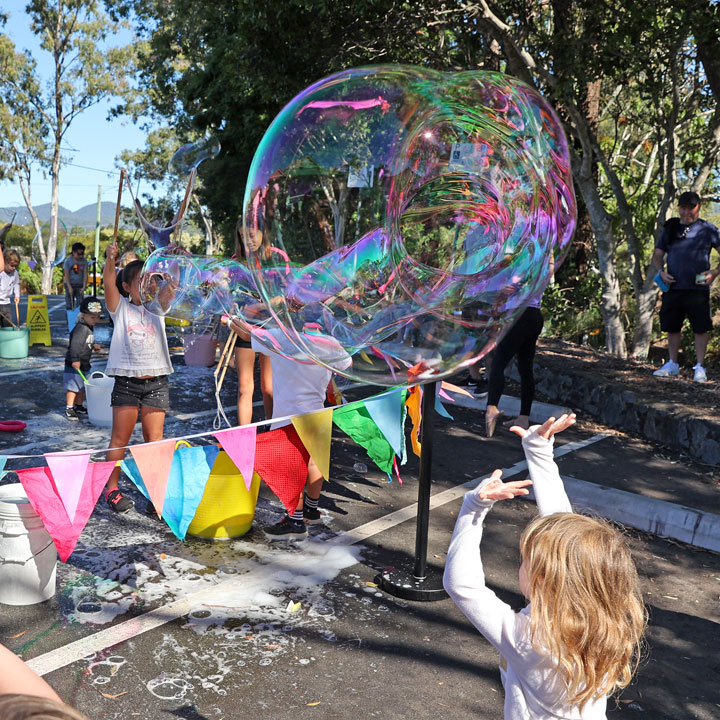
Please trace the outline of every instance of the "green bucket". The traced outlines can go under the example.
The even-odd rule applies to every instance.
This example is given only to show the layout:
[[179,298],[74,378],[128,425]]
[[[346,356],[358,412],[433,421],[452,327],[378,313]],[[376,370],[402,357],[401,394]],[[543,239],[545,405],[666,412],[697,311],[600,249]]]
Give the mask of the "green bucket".
[[0,358],[5,359],[19,359],[28,357],[29,347],[29,332],[28,328],[13,328],[4,327],[0,329]]

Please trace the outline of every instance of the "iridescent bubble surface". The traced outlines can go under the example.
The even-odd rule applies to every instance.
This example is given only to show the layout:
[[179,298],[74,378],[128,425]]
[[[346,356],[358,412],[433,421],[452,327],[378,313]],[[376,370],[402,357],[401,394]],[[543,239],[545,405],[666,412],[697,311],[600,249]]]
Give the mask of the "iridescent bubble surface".
[[219,141],[214,135],[197,141],[193,143],[188,143],[181,146],[173,155],[168,165],[169,170],[177,174],[186,175],[199,166],[204,160],[216,158],[222,148]]
[[293,99],[272,123],[256,153],[245,190],[244,239],[257,289],[275,321],[301,352],[314,356],[303,331],[309,326],[338,340],[352,358],[351,368],[332,368],[360,381],[387,384],[416,382],[445,376],[489,351],[528,303],[538,301],[574,230],[576,210],[565,137],[554,111],[538,93],[514,79],[500,74],[473,72],[446,74],[408,67],[383,66],[345,71],[318,82]]
[[450,74],[403,66],[381,66],[344,71],[319,81],[295,97],[274,120],[258,148],[248,176],[243,215],[243,237],[248,264],[214,266],[209,260],[184,261],[182,273],[176,272],[178,295],[163,311],[186,317],[220,307],[243,318],[266,345],[280,330],[287,341],[280,352],[296,359],[310,358],[352,379],[383,385],[413,384],[444,377],[487,353],[528,304],[538,302],[574,231],[576,212],[566,139],[554,111],[536,91],[503,74],[474,72]]

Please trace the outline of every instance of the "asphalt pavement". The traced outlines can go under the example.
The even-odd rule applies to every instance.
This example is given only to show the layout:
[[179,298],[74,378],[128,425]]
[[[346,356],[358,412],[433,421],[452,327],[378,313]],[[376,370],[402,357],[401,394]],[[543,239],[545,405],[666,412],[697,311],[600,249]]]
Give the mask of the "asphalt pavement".
[[[376,470],[363,451],[335,428],[330,479],[321,502],[325,524],[312,528],[309,541],[269,544],[260,528],[281,518],[280,503],[263,487],[252,532],[242,538],[221,542],[176,539],[163,523],[144,514],[139,493],[125,480],[125,487],[140,509],[119,518],[100,502],[68,563],[58,565],[57,595],[48,602],[26,607],[2,606],[0,630],[4,642],[47,678],[63,698],[93,718],[290,718],[313,715],[320,718],[503,717],[497,655],[447,599],[429,603],[404,600],[378,588],[378,575],[389,568],[411,571],[415,560],[417,461],[412,455],[401,469],[402,485]],[[626,689],[608,717],[717,718],[720,694],[714,679],[720,667],[717,647],[720,556],[701,547],[714,536],[719,487],[710,468],[691,462],[646,441],[581,421],[559,439],[559,465],[575,505],[625,522],[651,616],[647,656],[633,685]],[[106,447],[110,431],[83,423],[70,425],[62,415],[63,308],[50,301],[54,347],[35,347],[26,361],[0,361],[1,417],[28,421],[28,430],[16,435],[0,433],[0,453],[35,455],[58,449]],[[481,400],[447,405],[455,420],[437,418],[433,448],[433,481],[427,560],[439,576],[461,499],[467,488],[499,466],[520,477],[525,470],[519,440],[504,429],[486,439]],[[519,608],[523,603],[517,586],[518,536],[536,511],[532,500],[497,503],[488,520],[483,549],[488,580],[500,595]],[[181,337],[174,337],[176,373],[172,380],[172,414],[165,425],[168,438],[210,430],[216,414],[211,368],[184,367],[180,354]],[[236,383],[229,373],[222,397],[231,421]],[[38,457],[9,461],[6,470],[38,464]],[[562,408],[537,406],[538,419]],[[347,395],[360,396],[368,390],[354,387]]]

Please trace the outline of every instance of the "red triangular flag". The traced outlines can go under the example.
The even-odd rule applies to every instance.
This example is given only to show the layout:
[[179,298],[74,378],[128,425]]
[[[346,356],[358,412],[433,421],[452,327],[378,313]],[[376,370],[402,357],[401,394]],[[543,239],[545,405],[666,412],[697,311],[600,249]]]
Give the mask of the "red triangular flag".
[[72,553],[83,530],[115,466],[114,462],[91,463],[87,467],[78,500],[74,522],[70,521],[62,501],[55,490],[51,472],[48,467],[32,468],[16,471],[32,506],[40,517],[54,542],[61,560],[64,563]]
[[133,446],[129,448],[137,466],[150,498],[159,517],[161,516],[164,503],[165,495],[176,442],[171,439],[163,442]]
[[92,451],[72,452],[48,453],[44,456],[52,475],[57,493],[63,503],[64,507],[71,522],[75,520],[77,506],[90,456]]
[[256,426],[242,426],[215,433],[215,436],[242,476],[247,489],[249,492],[252,482],[255,454],[257,430]]
[[297,507],[307,478],[309,455],[292,424],[278,429],[258,435],[255,454],[255,471],[277,496],[291,515]]

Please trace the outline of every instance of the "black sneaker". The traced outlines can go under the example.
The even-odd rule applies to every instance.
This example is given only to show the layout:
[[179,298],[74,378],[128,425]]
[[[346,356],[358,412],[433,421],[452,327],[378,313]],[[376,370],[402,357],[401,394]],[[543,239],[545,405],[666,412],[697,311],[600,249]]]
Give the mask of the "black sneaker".
[[72,409],[74,409],[76,414],[80,417],[85,417],[88,415],[88,411],[86,407],[81,405],[77,405]]
[[75,409],[76,408],[70,408],[66,407],[65,412],[65,417],[69,420],[74,421],[78,421],[80,418]]
[[307,529],[304,521],[295,521],[286,515],[280,522],[268,528],[264,528],[265,533],[271,541],[278,540],[283,540],[304,539],[308,537]]
[[106,496],[106,502],[113,511],[117,513],[125,513],[134,507],[134,502],[130,499],[122,495],[118,489],[113,489]]
[[318,508],[303,507],[303,513],[306,524],[318,524],[323,522],[322,516]]

